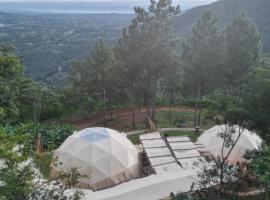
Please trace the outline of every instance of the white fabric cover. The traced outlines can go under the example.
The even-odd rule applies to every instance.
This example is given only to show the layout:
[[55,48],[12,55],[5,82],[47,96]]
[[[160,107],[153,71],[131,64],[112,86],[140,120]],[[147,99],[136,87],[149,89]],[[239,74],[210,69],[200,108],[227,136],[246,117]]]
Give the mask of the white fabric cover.
[[164,156],[166,157],[161,157],[149,158],[150,162],[151,162],[151,166],[154,166],[166,164],[175,162],[175,158],[171,156]]
[[67,138],[65,142],[55,151],[54,158],[57,158],[57,162],[61,162],[63,164],[56,166],[52,165],[52,175],[56,175],[60,171],[67,171],[74,167],[77,167],[80,173],[89,177],[85,178],[81,178],[79,181],[79,187],[87,189],[97,190],[109,187],[139,176],[139,161],[138,152],[135,146],[125,137],[120,133],[114,130],[105,128],[89,128],[75,133]]
[[201,156],[199,152],[197,150],[191,149],[193,150],[182,150],[174,151],[176,158],[179,159],[186,158],[199,157]]
[[[231,153],[228,159],[231,162],[244,161],[243,155],[245,154],[246,150],[250,150],[259,149],[260,146],[262,142],[262,140],[259,136],[254,133],[249,131],[249,130],[241,128],[238,126],[234,126],[235,132],[235,133],[232,138],[235,142],[239,134],[239,128],[243,132],[240,137],[237,143]],[[222,157],[222,149],[223,141],[224,141],[219,135],[220,133],[225,131],[225,129],[229,127],[228,126],[222,125],[218,126],[215,126],[210,129],[206,131],[198,138],[197,143],[205,145],[204,146],[203,151],[208,151],[213,155],[216,157],[218,156]],[[225,157],[228,153],[230,149],[225,147],[224,150],[224,155]]]
[[152,140],[143,140],[141,141],[144,148],[159,148],[166,147],[166,144],[163,139],[156,139]]
[[149,158],[154,157],[169,156],[171,155],[171,153],[168,147],[163,147],[161,148],[151,148],[145,149],[145,151],[147,155]]
[[118,185],[112,188],[107,189],[95,192],[89,190],[85,191],[86,196],[81,199],[83,200],[151,200],[166,199],[172,191],[175,194],[180,193],[184,193],[189,191],[192,184],[196,181],[197,177],[197,173],[193,170],[186,170],[180,169],[175,171],[166,171],[166,172],[148,176],[143,178],[132,180],[128,182]]
[[182,170],[182,169],[179,164],[178,165],[175,161],[174,163],[170,163],[162,165],[154,166],[153,167],[153,168],[157,174],[167,173],[169,172]]
[[189,142],[190,140],[190,138],[188,137],[169,137],[167,138],[168,142]]
[[144,134],[139,136],[140,140],[150,140],[157,139],[161,139],[161,136],[159,132],[153,132],[155,133],[150,133]]
[[179,142],[175,143],[173,142],[169,142],[170,145],[173,150],[187,150],[196,149],[195,145],[191,142]]

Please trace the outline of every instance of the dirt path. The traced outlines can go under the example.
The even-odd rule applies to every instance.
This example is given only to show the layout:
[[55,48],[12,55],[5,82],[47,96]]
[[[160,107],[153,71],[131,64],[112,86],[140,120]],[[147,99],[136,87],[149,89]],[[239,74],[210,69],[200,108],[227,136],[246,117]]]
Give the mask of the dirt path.
[[[108,111],[104,112],[100,112],[95,114],[83,117],[70,117],[63,120],[56,121],[50,122],[48,123],[57,124],[70,124],[75,125],[76,129],[81,130],[88,127],[99,126],[105,126],[104,122],[104,118],[106,122],[106,127],[108,127],[119,130],[122,129],[127,129],[131,127],[132,117],[132,110],[131,108],[129,109],[123,109],[113,110],[112,112]],[[194,109],[189,107],[179,106],[169,107],[171,106],[159,106],[156,108],[156,112],[170,112],[168,111],[177,112],[194,112]],[[134,110],[134,115],[135,123],[143,123],[145,119],[145,115],[147,112],[146,108],[141,108],[140,110],[138,109]]]

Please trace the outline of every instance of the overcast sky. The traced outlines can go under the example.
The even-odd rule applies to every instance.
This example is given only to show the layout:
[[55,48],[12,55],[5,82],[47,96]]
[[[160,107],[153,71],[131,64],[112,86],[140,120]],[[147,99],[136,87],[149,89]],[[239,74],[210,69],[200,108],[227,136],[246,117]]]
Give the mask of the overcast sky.
[[[117,1],[115,2],[123,1],[127,2],[128,1],[134,2],[139,1],[137,2],[144,1],[150,1],[148,0],[76,0],[79,1],[89,1],[98,2],[111,1],[109,2]],[[47,1],[77,1],[75,0],[0,0],[2,2],[7,2],[18,1],[16,2],[21,1],[33,1],[31,2],[44,1],[42,2]],[[180,1],[184,2],[182,1],[186,2],[190,1],[197,2],[213,2],[217,0],[174,0],[174,2],[182,2]]]

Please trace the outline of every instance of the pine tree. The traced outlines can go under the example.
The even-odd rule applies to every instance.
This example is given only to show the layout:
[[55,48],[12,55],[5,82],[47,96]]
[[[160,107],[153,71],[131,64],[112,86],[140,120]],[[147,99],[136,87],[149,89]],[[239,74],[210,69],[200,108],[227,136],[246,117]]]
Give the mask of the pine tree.
[[118,96],[117,95],[120,82],[119,81],[119,67],[113,51],[112,49],[108,47],[102,39],[97,41],[91,52],[90,56],[84,60],[75,62],[73,64],[70,75],[71,85],[71,90],[75,97],[75,101],[76,101],[81,105],[80,108],[85,110],[85,109],[89,112],[93,111],[93,109],[101,110],[112,109],[112,104],[117,101]]
[[222,67],[223,47],[221,37],[217,27],[217,19],[213,16],[211,12],[206,12],[197,22],[193,29],[192,36],[186,41],[184,45],[184,49],[182,55],[182,62],[184,66],[184,79],[183,88],[186,89],[197,90],[197,101],[195,118],[194,122],[194,126],[200,125],[201,105],[203,98],[207,93],[216,88],[221,75],[220,71]]
[[229,88],[229,94],[232,96],[236,96],[240,99],[241,93],[241,86],[243,82],[244,77],[251,68],[255,66],[259,62],[260,46],[260,36],[257,31],[255,25],[250,22],[243,12],[241,15],[235,18],[231,24],[226,27],[223,33],[224,41],[226,52],[226,58],[224,72],[225,83]]
[[171,17],[177,15],[180,11],[179,6],[174,7],[171,0],[161,0],[157,1],[151,0],[148,10],[140,7],[135,7],[135,12],[136,16],[129,27],[123,31],[123,35],[119,42],[117,49],[119,58],[121,59],[124,65],[124,70],[125,76],[128,80],[127,85],[128,90],[131,91],[131,99],[143,98],[144,103],[148,109],[148,115],[153,119],[154,119],[155,112],[157,84],[159,79],[163,76],[165,71],[172,65],[174,57],[173,57],[171,45],[170,28]]

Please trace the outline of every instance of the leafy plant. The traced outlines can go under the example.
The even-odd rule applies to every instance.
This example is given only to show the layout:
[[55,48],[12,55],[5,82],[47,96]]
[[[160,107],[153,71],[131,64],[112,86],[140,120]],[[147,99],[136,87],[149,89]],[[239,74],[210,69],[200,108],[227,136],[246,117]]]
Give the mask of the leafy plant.
[[[23,133],[13,132],[11,133],[10,128],[7,132],[4,127],[0,127],[0,156],[1,160],[0,165],[0,199],[7,200],[12,200],[16,199],[21,200],[46,200],[50,199],[59,200],[78,200],[82,198],[83,193],[79,191],[71,191],[71,187],[73,187],[80,175],[76,170],[62,174],[61,178],[68,177],[71,181],[69,185],[64,185],[56,182],[52,182],[47,180],[42,180],[37,171],[35,170],[30,158],[29,150],[31,150],[31,148],[28,141],[30,136]],[[17,127],[16,131],[20,130]]]
[[38,169],[39,169],[40,173],[45,177],[43,178],[49,178],[50,174],[50,165],[52,161],[52,157],[53,157],[52,153],[43,153],[41,154],[35,154],[33,158],[34,159],[33,161]]
[[251,168],[253,172],[258,178],[261,184],[263,190],[265,190],[265,199],[268,200],[270,197],[270,164],[269,166],[270,160],[270,147],[265,145],[258,151],[248,151],[245,156],[246,156],[246,158],[250,160],[251,164]]
[[59,147],[64,141],[67,137],[71,135],[75,130],[75,128],[71,125],[57,125],[41,124],[37,125],[29,124],[25,131],[23,131],[32,136],[32,143],[34,147],[37,137],[38,132],[41,135],[44,148],[49,151]]

